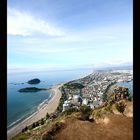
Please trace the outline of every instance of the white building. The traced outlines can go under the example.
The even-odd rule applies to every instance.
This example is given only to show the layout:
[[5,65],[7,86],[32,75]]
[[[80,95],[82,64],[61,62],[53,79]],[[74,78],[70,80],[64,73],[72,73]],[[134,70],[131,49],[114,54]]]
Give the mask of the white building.
[[70,108],[70,101],[66,100],[63,105],[63,109],[62,112]]
[[82,104],[83,105],[87,105],[88,103],[88,99],[83,99]]
[[81,102],[82,101],[82,97],[79,95],[73,95],[73,101],[76,102]]

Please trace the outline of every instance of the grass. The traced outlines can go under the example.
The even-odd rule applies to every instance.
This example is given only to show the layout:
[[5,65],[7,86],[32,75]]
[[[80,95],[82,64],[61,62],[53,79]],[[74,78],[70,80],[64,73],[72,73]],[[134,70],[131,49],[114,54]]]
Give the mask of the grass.
[[107,105],[103,107],[99,107],[93,110],[92,114],[96,120],[97,119],[103,117],[104,115],[110,112],[112,112],[112,107],[114,103],[114,101],[113,100],[109,100],[107,103]]
[[27,140],[29,137],[30,136],[24,133],[19,133],[19,134],[12,138],[12,140]]

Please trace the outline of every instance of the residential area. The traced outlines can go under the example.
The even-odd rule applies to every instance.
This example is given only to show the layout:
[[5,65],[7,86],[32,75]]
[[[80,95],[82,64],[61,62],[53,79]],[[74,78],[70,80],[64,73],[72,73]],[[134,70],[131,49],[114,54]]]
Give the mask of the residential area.
[[64,85],[62,88],[65,95],[66,93],[65,99],[63,105],[63,110],[61,111],[64,111],[70,108],[79,108],[79,106],[84,105],[90,106],[93,109],[101,105],[105,102],[106,98],[106,93],[109,87],[114,84],[120,82],[129,82],[133,80],[133,78],[132,71],[124,71],[119,70],[121,71],[97,71],[81,79],[76,80],[68,82],[69,83],[64,84]]

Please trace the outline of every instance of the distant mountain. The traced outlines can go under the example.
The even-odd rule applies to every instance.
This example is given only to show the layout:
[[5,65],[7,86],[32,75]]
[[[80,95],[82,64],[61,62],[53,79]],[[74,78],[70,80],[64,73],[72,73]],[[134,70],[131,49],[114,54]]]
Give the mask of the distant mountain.
[[124,63],[125,64],[117,65],[110,65],[98,67],[94,68],[97,70],[133,70],[133,65],[132,64]]

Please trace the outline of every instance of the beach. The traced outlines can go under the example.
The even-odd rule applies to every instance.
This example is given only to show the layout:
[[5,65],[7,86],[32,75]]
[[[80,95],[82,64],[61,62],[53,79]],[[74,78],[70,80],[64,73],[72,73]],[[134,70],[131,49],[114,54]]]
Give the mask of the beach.
[[59,103],[59,99],[61,98],[61,93],[59,89],[59,87],[60,87],[64,84],[62,83],[60,84],[56,84],[58,85],[53,86],[51,90],[52,90],[53,97],[49,100],[47,104],[45,104],[38,110],[30,116],[18,124],[13,127],[9,130],[7,132],[7,139],[9,140],[14,136],[20,132],[22,131],[22,129],[26,127],[27,126],[28,126],[46,116],[46,113],[50,113],[49,114],[54,112],[56,109]]

